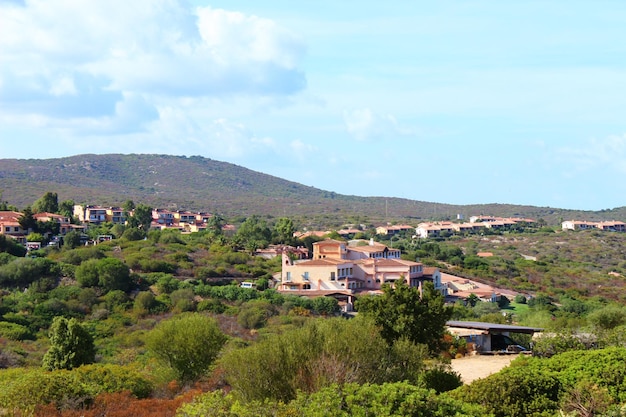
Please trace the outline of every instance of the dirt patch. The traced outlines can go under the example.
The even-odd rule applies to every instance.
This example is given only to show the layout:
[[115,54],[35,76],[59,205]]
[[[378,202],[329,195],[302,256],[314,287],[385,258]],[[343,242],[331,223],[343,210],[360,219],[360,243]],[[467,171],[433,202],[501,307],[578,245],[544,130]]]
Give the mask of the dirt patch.
[[486,377],[499,371],[509,365],[511,361],[515,360],[520,355],[476,355],[474,356],[468,356],[458,359],[453,359],[451,362],[452,369],[456,372],[460,374],[463,382],[468,384],[477,379]]

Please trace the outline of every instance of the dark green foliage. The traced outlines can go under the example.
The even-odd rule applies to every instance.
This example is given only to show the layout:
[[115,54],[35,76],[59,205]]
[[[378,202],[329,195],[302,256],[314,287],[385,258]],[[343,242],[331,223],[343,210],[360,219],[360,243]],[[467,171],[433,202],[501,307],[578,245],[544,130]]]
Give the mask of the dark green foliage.
[[419,372],[423,369],[423,360],[427,356],[424,348],[405,341],[396,349],[387,345],[373,322],[359,318],[347,320],[337,318],[310,322],[301,328],[270,337],[246,348],[228,351],[222,358],[220,362],[226,373],[226,379],[245,401],[271,399],[288,401],[294,398],[299,390],[310,393],[335,383],[380,383],[391,380],[417,380]]
[[80,264],[75,271],[75,276],[80,285],[84,287],[93,287],[97,286],[107,291],[117,290],[128,291],[132,285],[129,268],[121,260],[114,258],[106,258],[102,259],[91,259]]
[[516,303],[521,304],[525,304],[527,303],[527,299],[526,296],[522,295],[523,294],[519,294],[515,296],[514,301]]
[[61,259],[63,262],[78,266],[83,262],[90,259],[101,259],[106,256],[102,249],[98,247],[92,246],[87,247],[78,247],[65,253]]
[[332,315],[340,311],[339,305],[337,299],[330,297],[317,297],[312,300],[312,307],[315,312],[322,315]]
[[58,197],[57,193],[50,192],[46,192],[44,195],[33,204],[33,211],[36,213],[48,212],[53,213],[57,213],[59,210]]
[[137,241],[145,238],[146,235],[144,230],[134,227],[130,227],[125,229],[122,235],[122,238],[131,241]]
[[10,262],[0,267],[0,286],[5,287],[24,287],[35,281],[45,277],[56,278],[59,276],[60,270],[57,263],[47,258],[15,258]]
[[271,242],[271,232],[265,221],[255,214],[246,219],[241,225],[233,238],[233,241],[236,247],[244,249],[250,253],[253,253],[256,249],[265,247]]
[[128,217],[127,221],[130,228],[139,228],[145,231],[149,230],[152,220],[152,208],[149,206],[144,204],[140,204],[135,207],[133,215]]
[[17,415],[31,415],[33,409],[38,405],[54,403],[60,408],[78,408],[88,406],[98,394],[105,392],[111,393],[115,392],[128,391],[137,398],[147,398],[152,392],[153,388],[151,383],[142,375],[130,367],[108,364],[103,365],[87,365],[71,370],[56,370],[51,372],[36,368],[11,370],[0,372],[0,407],[4,411],[11,410]]
[[180,315],[172,319],[159,323],[149,334],[146,341],[147,348],[159,359],[172,368],[180,382],[187,383],[194,381],[206,372],[217,356],[226,341],[226,336],[221,332],[214,319],[196,313]]
[[50,348],[43,358],[43,367],[48,370],[63,369],[72,369],[85,364],[93,363],[95,356],[95,351],[93,339],[89,333],[77,320],[73,318],[69,320],[63,317],[56,317],[53,321],[49,334],[51,344]]
[[[0,256],[3,252],[14,256],[21,257],[25,256],[26,252],[26,248],[18,243],[13,239],[2,234],[0,234]],[[0,261],[0,265],[2,264]]]
[[63,237],[63,242],[65,250],[66,249],[72,249],[76,248],[80,246],[81,238],[81,233],[73,230],[69,232]]
[[170,300],[173,308],[175,312],[186,312],[195,310],[195,303],[193,290],[189,288],[182,288],[172,292],[170,295]]
[[383,285],[383,294],[379,296],[364,296],[359,299],[356,306],[359,312],[371,317],[381,328],[381,336],[391,345],[395,341],[403,337],[408,337],[414,344],[427,344],[432,354],[438,354],[441,350],[445,324],[452,314],[452,307],[445,306],[443,296],[433,288],[432,283],[425,283],[422,294],[415,288],[410,287],[401,280],[397,280],[394,288],[387,284]]
[[266,323],[269,318],[277,313],[276,307],[267,301],[263,300],[252,300],[242,305],[237,318],[238,323],[243,327],[247,329],[257,329],[265,326]]

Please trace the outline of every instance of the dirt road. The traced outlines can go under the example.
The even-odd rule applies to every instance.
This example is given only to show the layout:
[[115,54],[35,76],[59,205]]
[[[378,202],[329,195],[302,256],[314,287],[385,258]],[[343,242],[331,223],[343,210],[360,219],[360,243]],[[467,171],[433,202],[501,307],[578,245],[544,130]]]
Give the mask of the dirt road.
[[452,369],[460,374],[463,382],[467,384],[472,382],[473,380],[486,377],[497,372],[508,365],[512,360],[516,359],[519,355],[477,355],[475,356],[469,356],[459,359],[453,359],[451,362]]

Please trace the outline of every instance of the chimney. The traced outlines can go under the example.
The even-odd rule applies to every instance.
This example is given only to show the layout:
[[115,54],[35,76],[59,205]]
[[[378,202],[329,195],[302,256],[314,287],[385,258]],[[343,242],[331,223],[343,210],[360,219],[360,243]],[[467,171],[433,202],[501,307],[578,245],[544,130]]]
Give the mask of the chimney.
[[374,246],[374,239],[372,238],[370,238],[369,244],[370,246]]

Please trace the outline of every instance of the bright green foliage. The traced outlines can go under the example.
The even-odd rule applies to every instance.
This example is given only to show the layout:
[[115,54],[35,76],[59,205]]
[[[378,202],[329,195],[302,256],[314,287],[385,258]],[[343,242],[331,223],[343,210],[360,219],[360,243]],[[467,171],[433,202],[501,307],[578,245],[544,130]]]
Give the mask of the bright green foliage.
[[43,359],[43,367],[48,370],[63,369],[72,369],[85,364],[93,363],[95,356],[95,350],[93,339],[89,333],[75,318],[69,319],[59,316],[54,319],[49,332],[51,346]]
[[578,351],[571,351],[556,355],[549,359],[523,357],[512,362],[511,366],[484,379],[478,380],[451,393],[454,397],[464,401],[483,405],[496,416],[552,416],[560,409],[582,411],[581,407],[596,410],[586,415],[596,415],[598,411],[606,409],[610,404],[626,403],[626,348],[613,348]]
[[301,395],[290,405],[293,410],[298,410],[299,416],[322,417],[340,417],[363,416],[390,417],[400,417],[471,416],[484,416],[488,415],[482,407],[465,404],[445,396],[437,396],[434,392],[416,387],[405,382],[378,385],[370,384],[349,384],[342,386],[331,386],[323,389],[307,397]]
[[59,408],[85,406],[97,395],[104,392],[113,392],[128,391],[138,398],[144,398],[150,395],[153,388],[150,382],[133,368],[107,364],[105,365],[87,365],[71,370],[57,370],[50,372],[39,368],[0,370],[0,410],[10,410],[16,415],[29,415],[36,406],[55,402]]
[[376,324],[381,327],[381,336],[391,345],[395,341],[404,337],[417,344],[426,344],[433,355],[440,352],[446,322],[452,316],[452,307],[445,306],[443,296],[437,291],[431,283],[424,283],[422,295],[417,288],[410,287],[402,280],[398,280],[393,287],[387,284],[383,284],[383,294],[379,296],[365,296],[359,299],[357,303],[358,311],[373,318]]
[[311,394],[299,393],[296,399],[288,403],[266,400],[240,403],[233,394],[225,394],[219,391],[210,392],[195,398],[193,402],[183,405],[177,412],[176,417],[197,417],[212,416],[235,417],[272,417],[276,416],[307,417],[350,417],[354,416],[373,417],[443,417],[452,416],[461,417],[490,416],[482,407],[461,402],[445,396],[437,396],[434,392],[411,385],[405,382],[378,384],[365,384],[361,385],[353,383],[342,385],[333,384]]
[[158,324],[148,335],[146,342],[148,349],[159,359],[172,368],[180,382],[187,383],[194,381],[206,372],[221,350],[227,338],[220,330],[214,319],[197,313],[184,314]]
[[594,327],[600,331],[610,330],[626,323],[626,307],[615,305],[609,305],[597,310],[596,310],[589,314],[588,320]]
[[24,340],[35,340],[35,335],[26,327],[20,324],[2,321],[0,324],[0,338],[5,338],[11,340],[19,341]]
[[[488,411],[498,417],[519,417],[553,415],[559,408],[559,396],[561,392],[562,386],[555,373],[543,372],[535,368],[518,366],[505,369],[484,379],[475,380],[472,384],[461,387],[458,391],[453,392],[454,397],[462,401],[484,405]],[[547,410],[551,414],[544,414]]]

